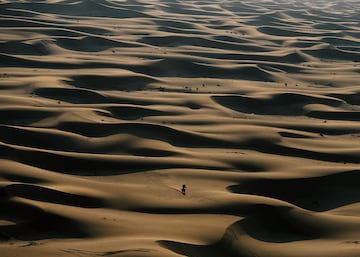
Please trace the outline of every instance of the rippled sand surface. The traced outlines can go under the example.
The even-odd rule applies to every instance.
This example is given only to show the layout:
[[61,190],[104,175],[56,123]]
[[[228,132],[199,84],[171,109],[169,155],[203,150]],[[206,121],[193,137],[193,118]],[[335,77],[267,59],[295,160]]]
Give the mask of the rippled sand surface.
[[[360,249],[360,1],[251,1],[225,0],[203,1],[167,0],[78,0],[13,1],[1,0],[0,6],[0,257],[70,256],[157,257],[187,256],[192,257],[359,257]],[[183,184],[187,187],[185,196],[180,192]]]

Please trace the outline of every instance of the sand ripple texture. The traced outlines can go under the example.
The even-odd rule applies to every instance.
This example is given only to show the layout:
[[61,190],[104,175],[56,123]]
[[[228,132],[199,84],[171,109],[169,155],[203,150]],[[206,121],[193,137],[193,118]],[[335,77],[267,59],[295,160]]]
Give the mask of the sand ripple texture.
[[[0,257],[70,256],[157,257],[187,256],[192,257],[360,257],[360,1],[262,1],[215,0],[211,1],[165,0],[70,0],[17,1],[2,0],[0,6]],[[183,183],[187,186],[186,196],[181,193]]]

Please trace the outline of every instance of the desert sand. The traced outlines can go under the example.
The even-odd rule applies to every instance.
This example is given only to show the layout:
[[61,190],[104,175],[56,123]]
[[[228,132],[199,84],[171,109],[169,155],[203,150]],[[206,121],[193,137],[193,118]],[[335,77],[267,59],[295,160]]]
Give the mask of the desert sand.
[[[74,256],[155,257],[360,257],[360,1],[236,0],[191,1],[183,0],[70,0],[19,1],[1,0],[0,8],[0,257]],[[185,195],[180,191],[184,183],[186,187]]]

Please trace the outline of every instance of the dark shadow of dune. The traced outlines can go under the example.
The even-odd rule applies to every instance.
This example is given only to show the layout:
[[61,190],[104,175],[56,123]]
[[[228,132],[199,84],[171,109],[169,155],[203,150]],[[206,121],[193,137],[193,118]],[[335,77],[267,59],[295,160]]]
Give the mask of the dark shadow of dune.
[[24,146],[34,148],[53,150],[58,150],[67,151],[65,150],[80,151],[78,152],[84,151],[84,147],[80,146],[78,137],[73,137],[72,135],[68,135],[58,134],[47,131],[47,132],[39,130],[28,130],[27,127],[19,127],[3,125],[0,125],[0,142],[13,145]]
[[358,53],[342,50],[336,47],[331,45],[328,45],[321,48],[322,49],[310,50],[304,50],[304,53],[308,54],[314,57],[321,59],[341,60],[348,61],[359,62],[360,58],[360,54]]
[[82,135],[90,137],[101,137],[116,134],[129,134],[144,138],[164,141],[177,146],[195,147],[214,146],[225,146],[229,143],[220,139],[212,138],[206,135],[186,130],[178,129],[170,126],[150,123],[139,123],[131,122],[115,124],[100,124],[92,123],[70,122],[59,124],[59,128],[65,131],[73,132]]
[[1,52],[4,54],[31,55],[37,55],[42,56],[50,53],[48,51],[44,46],[39,45],[29,44],[22,42],[14,41],[10,41],[12,42],[1,42],[0,45]]
[[343,100],[347,103],[353,105],[355,105],[360,106],[360,92],[356,92],[358,93],[346,94],[340,94],[332,93],[334,94],[329,94],[330,97],[333,97],[338,98]]
[[255,150],[261,152],[270,154],[274,154],[282,156],[291,156],[309,159],[340,163],[354,163],[358,164],[360,162],[359,155],[358,151],[340,152],[327,152],[326,149],[322,150],[314,150],[301,148],[301,146],[297,147],[286,146],[281,143],[275,142],[271,140],[264,138],[252,138],[242,142],[241,147],[243,148]]
[[171,13],[176,15],[179,14],[193,16],[201,16],[205,17],[209,15],[209,12],[201,10],[202,9],[189,8],[189,6],[180,2],[168,2],[166,6],[161,7],[162,11],[163,11],[166,13]]
[[[271,70],[284,73],[293,73],[301,71],[301,67],[295,65],[309,61],[309,57],[300,51],[293,52],[287,53],[280,55],[275,55],[271,53],[268,53],[268,49],[262,47],[258,47],[251,45],[237,45],[236,48],[240,51],[236,53],[208,52],[199,52],[191,51],[186,53],[196,56],[215,59],[216,60],[231,60],[242,61],[246,63],[256,62],[258,70],[256,74],[260,75],[262,70],[264,72],[268,70],[263,68],[271,66],[275,68]],[[239,68],[239,72],[254,74],[256,68],[253,68],[253,72],[248,66],[247,71],[245,67],[243,69]],[[262,80],[253,78],[254,81],[274,81],[274,80],[269,73],[267,79],[263,78]],[[238,73],[239,78],[243,78]],[[262,63],[266,62],[266,65],[262,64]]]
[[313,138],[313,137],[299,133],[288,132],[284,131],[281,131],[277,133],[279,134],[279,135],[286,138]]
[[268,167],[265,167],[267,166],[260,163],[251,162],[251,161],[238,160],[236,161],[227,161],[228,163],[234,167],[236,171],[240,171],[239,170],[247,172],[263,172],[268,170]]
[[338,30],[342,31],[347,30],[352,30],[348,26],[342,25],[335,22],[322,22],[324,23],[315,24],[314,23],[313,28],[321,30]]
[[152,116],[166,116],[177,115],[175,114],[177,113],[160,110],[148,108],[140,106],[130,105],[126,105],[122,104],[124,105],[112,106],[111,106],[105,109],[109,110],[112,114],[114,118],[116,118],[126,120],[138,120],[136,119]]
[[87,230],[85,225],[80,222],[74,220],[54,213],[47,212],[40,208],[30,204],[22,202],[8,196],[4,191],[4,189],[0,189],[0,198],[1,208],[0,219],[9,221],[14,224],[6,225],[0,225],[0,237],[1,241],[14,239],[21,240],[36,240],[60,238],[77,238],[88,237],[92,235]]
[[[71,35],[77,35],[77,36],[86,34],[101,35],[109,35],[109,30],[93,26],[87,25],[69,26],[69,27],[64,24],[58,24],[57,22],[53,23],[52,21],[46,21],[35,19],[7,19],[2,21],[1,25],[4,27],[14,28],[15,27],[22,27],[27,28],[30,30],[46,30],[45,34],[51,35],[54,34],[59,34],[60,36]],[[15,15],[18,16],[18,13]]]
[[346,51],[345,52],[357,54],[357,55],[360,54],[360,46],[356,46],[356,45],[354,46],[337,46],[338,49],[342,51]]
[[107,38],[92,36],[83,36],[85,37],[67,38],[60,38],[56,39],[56,44],[63,48],[68,49],[73,51],[86,52],[97,52],[115,48],[124,48],[137,47],[137,45],[135,44],[113,40]]
[[137,148],[129,150],[129,153],[135,156],[150,157],[168,157],[175,156],[178,154],[175,152],[166,150],[158,149],[151,148],[151,147],[148,148],[144,147],[140,147],[142,148]]
[[86,153],[65,152],[49,151],[41,149],[11,147],[13,146],[0,145],[0,153],[2,157],[11,160],[36,167],[62,173],[83,176],[106,176],[124,174],[158,169],[179,168],[186,168],[216,170],[224,167],[220,164],[214,164],[187,162],[174,162],[173,159],[165,158],[177,155],[178,153],[174,151],[165,151],[147,148],[138,148],[130,149],[125,155]]
[[351,127],[343,126],[323,126],[327,124],[324,120],[322,125],[314,125],[314,123],[310,124],[305,123],[299,124],[279,124],[279,128],[310,133],[320,134],[327,135],[341,135],[356,134],[360,132],[360,128],[355,127],[355,126]]
[[233,226],[232,230],[236,229],[236,227],[240,228],[249,236],[263,242],[282,243],[315,239],[321,235],[321,231],[314,230],[311,224],[307,224],[302,221],[291,213],[292,209],[293,208],[280,206],[274,206],[263,204],[258,204],[249,208],[249,212],[245,218],[239,221]]
[[11,184],[1,188],[0,189],[4,192],[10,197],[20,197],[40,201],[48,202],[65,205],[76,206],[86,208],[97,208],[104,207],[105,203],[100,199],[93,197],[83,195],[73,194],[52,189],[41,186],[34,185],[28,184]]
[[179,27],[160,26],[159,26],[158,25],[158,30],[164,32],[166,32],[176,34],[182,34],[184,35],[190,33],[196,35],[207,35],[209,34],[204,31],[203,31],[195,29],[186,29]]
[[[50,61],[43,61],[38,59],[34,59],[31,55],[27,56],[23,55],[22,56],[18,55],[13,55],[0,53],[1,62],[0,63],[0,67],[16,67],[39,68],[47,68],[58,69],[60,65],[64,69],[75,69],[80,67],[87,68],[92,68],[96,67],[101,63],[95,63],[90,61],[79,64],[69,62],[65,62],[58,60],[54,58]],[[102,63],[101,64],[102,67],[119,67],[119,65]]]
[[352,171],[318,177],[294,179],[256,179],[245,181],[238,185],[229,186],[228,190],[235,193],[244,194],[259,195],[273,198],[285,201],[309,210],[316,211],[326,211],[354,203],[360,202],[360,189],[357,182],[360,180],[360,170],[356,170]]
[[64,14],[79,17],[96,17],[119,18],[135,18],[133,17],[142,18],[148,18],[152,16],[140,11],[134,10],[130,8],[121,7],[117,5],[111,1],[101,0],[94,1],[92,0],[82,1],[74,3],[74,1],[63,1],[51,3],[46,2],[35,2],[7,3],[3,4],[3,9],[12,9],[16,8],[20,9],[33,10],[33,11],[42,10],[42,12],[49,14],[55,14],[62,15]]
[[151,83],[156,82],[157,80],[146,76],[142,76],[134,74],[127,76],[112,76],[90,75],[80,75],[72,77],[72,81],[68,81],[68,83],[74,86],[82,88],[97,90],[112,90],[135,91],[142,90],[146,89],[147,85]]
[[305,114],[304,107],[309,104],[325,104],[331,106],[339,106],[343,101],[333,98],[318,97],[314,96],[292,93],[284,93],[273,95],[268,98],[260,98],[250,97],[238,95],[216,95],[211,98],[216,102],[228,108],[239,112],[248,113],[252,113],[262,115],[279,115],[296,116]]
[[[264,51],[264,48],[254,46],[242,45],[238,43],[234,42],[229,42],[213,39],[209,39],[198,36],[194,37],[195,36],[176,36],[173,35],[169,36],[151,36],[145,37],[139,40],[139,42],[155,46],[166,47],[190,46],[197,46],[205,48],[210,48],[209,50],[213,49],[213,48],[217,49],[236,50],[240,50],[244,51],[251,47],[251,49],[256,49]],[[210,57],[212,53],[207,52],[203,55]]]
[[[131,208],[131,211],[140,212],[150,214],[164,214],[168,215],[179,214],[202,214],[207,215],[211,214],[222,215],[230,215],[242,217],[249,215],[251,209],[254,204],[249,202],[244,203],[242,202],[235,201],[233,202],[222,203],[220,202],[216,202],[202,206],[179,206],[175,204],[171,206],[155,206],[150,203],[148,206],[135,207]],[[174,189],[180,193],[180,190]]]
[[337,31],[331,32],[332,31],[321,33],[313,33],[301,31],[291,30],[290,28],[286,28],[271,26],[261,26],[256,29],[260,32],[269,35],[285,37],[309,37],[328,36],[328,37],[340,35],[342,35],[336,32]]
[[168,57],[167,58],[150,64],[139,66],[129,67],[127,68],[137,73],[146,74],[150,76],[165,77],[170,77],[170,76],[191,78],[196,77],[218,78],[237,79],[271,82],[275,81],[272,75],[268,72],[254,65],[244,65],[227,67],[219,65],[215,65],[198,61],[193,57],[189,58]]
[[323,38],[322,38],[321,42],[324,42],[330,45],[333,45],[338,47],[341,46],[359,46],[359,43],[355,41],[350,38],[332,37],[325,37]]
[[160,240],[162,241],[158,241],[158,244],[163,247],[171,251],[181,255],[183,256],[192,257],[216,257],[220,256],[237,257],[241,257],[241,256],[231,252],[225,247],[220,244],[206,245],[198,245],[187,243],[173,241],[167,240]]
[[260,9],[259,10],[259,12],[264,11],[264,9],[260,7],[259,7],[251,2],[246,3],[237,1],[230,1],[228,2],[221,2],[221,7],[228,11],[229,11],[235,14],[243,14],[245,13],[249,15],[253,14],[254,10]]
[[239,257],[256,256],[257,249],[249,248],[241,239],[249,237],[259,241],[271,243],[287,243],[297,241],[309,240],[319,238],[323,231],[316,231],[316,228],[310,224],[305,223],[300,219],[291,214],[291,208],[287,207],[277,207],[263,204],[259,204],[252,207],[245,218],[234,223],[229,226],[220,240],[214,243],[206,245],[197,245],[189,243],[179,242],[167,240],[161,240],[157,243],[163,247],[178,254],[191,257],[216,257],[220,256]]
[[311,111],[307,113],[307,116],[319,119],[328,120],[333,120],[352,121],[360,121],[360,112],[354,111],[331,111],[333,112],[327,111]]
[[12,182],[29,183],[41,183],[50,182],[44,178],[34,177],[21,174],[22,175],[18,174],[8,173],[2,171],[1,173],[0,171],[0,177]]
[[[111,61],[105,62],[97,59],[91,58],[84,60],[80,62],[71,62],[65,61],[61,58],[53,58],[45,60],[37,58],[35,58],[31,55],[15,55],[5,54],[0,52],[0,59],[1,57],[0,67],[25,67],[30,68],[59,69],[60,66],[63,69],[82,69],[115,68],[126,69],[130,71],[135,71],[139,69],[137,65],[125,64],[120,63],[114,59]],[[61,37],[63,33],[62,31],[58,32],[54,31],[54,34],[60,34]],[[134,76],[136,83],[136,75],[129,77],[130,81]],[[111,86],[108,90],[113,89],[117,89]],[[98,77],[105,77],[101,73]],[[138,76],[140,80],[145,77]],[[148,74],[153,75],[150,71]],[[117,80],[116,84],[120,85]],[[80,77],[87,75],[79,75]],[[123,77],[124,81],[127,79]],[[87,89],[86,85],[83,86]],[[118,89],[121,90],[121,87]]]
[[28,125],[32,123],[37,122],[44,119],[52,117],[56,117],[59,113],[56,111],[51,110],[47,110],[44,108],[18,107],[7,107],[5,108],[0,108],[0,123],[2,124],[13,125]]
[[45,87],[41,87],[43,88],[38,88],[34,90],[35,94],[41,97],[52,99],[59,100],[70,103],[79,104],[86,104],[103,103],[107,103],[111,100],[107,98],[99,93],[98,92],[81,88],[65,88]]

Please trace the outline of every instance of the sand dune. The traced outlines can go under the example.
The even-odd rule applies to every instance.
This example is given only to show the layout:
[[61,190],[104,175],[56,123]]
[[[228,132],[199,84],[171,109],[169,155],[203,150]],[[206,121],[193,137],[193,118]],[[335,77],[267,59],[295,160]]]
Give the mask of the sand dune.
[[[360,26],[358,1],[239,1],[231,0],[199,1],[141,0],[66,0],[18,1],[2,0],[0,6],[0,254],[5,257],[66,256],[162,256],[305,257],[358,257],[360,252],[360,194],[358,182],[360,178]],[[187,187],[186,196],[180,191],[184,183]]]

